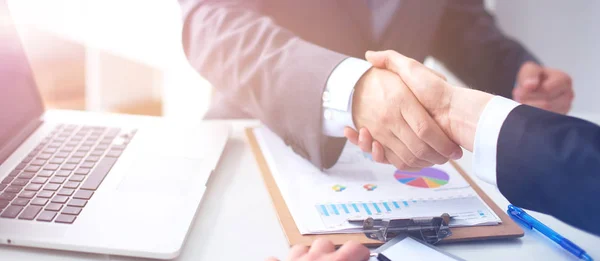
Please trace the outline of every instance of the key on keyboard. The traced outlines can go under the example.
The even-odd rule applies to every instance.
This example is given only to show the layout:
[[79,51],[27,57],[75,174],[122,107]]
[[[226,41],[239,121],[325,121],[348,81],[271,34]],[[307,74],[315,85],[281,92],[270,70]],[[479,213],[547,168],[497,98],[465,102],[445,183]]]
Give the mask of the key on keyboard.
[[125,133],[121,129],[96,126],[59,125],[35,147],[9,175],[0,181],[0,217],[5,218],[51,222],[66,224],[72,224],[94,194],[136,133],[136,129]]

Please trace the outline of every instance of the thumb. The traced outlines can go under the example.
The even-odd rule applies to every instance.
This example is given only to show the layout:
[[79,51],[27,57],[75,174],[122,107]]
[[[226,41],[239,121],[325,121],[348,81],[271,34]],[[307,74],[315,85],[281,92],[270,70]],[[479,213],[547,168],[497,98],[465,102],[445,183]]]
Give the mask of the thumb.
[[[371,51],[367,51],[365,55],[366,60],[372,64],[373,66],[378,68],[383,69],[393,70],[395,66],[392,63],[390,69],[389,58],[389,51],[377,51],[379,52]],[[386,52],[388,52],[388,55],[386,55]]]
[[522,65],[518,74],[517,83],[518,88],[522,88],[526,91],[533,91],[537,89],[541,84],[541,79],[543,75],[543,68],[539,65],[533,62],[527,62]]

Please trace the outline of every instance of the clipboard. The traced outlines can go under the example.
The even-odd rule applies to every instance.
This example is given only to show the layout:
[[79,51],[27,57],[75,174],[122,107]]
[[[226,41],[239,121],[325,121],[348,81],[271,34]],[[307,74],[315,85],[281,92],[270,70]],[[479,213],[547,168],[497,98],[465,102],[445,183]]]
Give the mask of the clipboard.
[[[367,246],[381,246],[384,242],[367,238],[364,234],[360,233],[348,234],[310,235],[302,235],[299,231],[278,187],[274,179],[257,141],[252,128],[247,128],[245,131],[249,143],[258,165],[265,185],[270,195],[274,207],[277,213],[279,222],[290,245],[303,245],[310,246],[315,239],[320,238],[325,238],[332,241],[337,247],[350,240],[356,241]],[[442,240],[440,243],[446,243],[479,240],[497,239],[501,239],[522,237],[524,234],[523,230],[501,209],[490,199],[464,171],[456,162],[450,161],[452,165],[463,177],[483,200],[502,221],[500,225],[488,226],[462,227],[452,228],[452,235]]]

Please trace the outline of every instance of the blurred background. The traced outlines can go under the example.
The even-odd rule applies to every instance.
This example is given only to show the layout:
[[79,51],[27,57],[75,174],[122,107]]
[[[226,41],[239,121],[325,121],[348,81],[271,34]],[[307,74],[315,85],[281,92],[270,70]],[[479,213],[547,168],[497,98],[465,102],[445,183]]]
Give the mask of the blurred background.
[[[104,111],[163,116],[181,120],[201,120],[208,107],[211,94],[210,84],[204,80],[188,65],[181,47],[181,17],[178,2],[173,0],[8,0],[15,21],[18,27],[32,66],[36,79],[48,108]],[[590,0],[563,1],[559,0],[486,0],[486,7],[496,15],[499,23],[506,33],[520,40],[548,66],[563,69],[574,78],[575,99],[572,114],[583,115],[600,111],[600,104],[595,103],[599,83],[595,61],[600,60],[600,35],[594,33],[595,25],[600,24],[600,1]],[[445,69],[430,58],[426,64],[439,70]]]

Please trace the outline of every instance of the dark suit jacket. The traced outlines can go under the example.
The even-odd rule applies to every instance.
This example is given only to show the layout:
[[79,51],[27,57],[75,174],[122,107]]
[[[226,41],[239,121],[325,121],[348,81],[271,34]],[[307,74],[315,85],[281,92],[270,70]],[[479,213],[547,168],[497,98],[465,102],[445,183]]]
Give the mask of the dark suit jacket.
[[550,214],[574,226],[600,236],[600,201],[600,132],[600,127],[587,121],[549,112],[528,106],[522,105],[515,108],[508,116],[502,126],[497,146],[497,181],[499,189],[509,201],[518,206]]
[[431,55],[440,60],[468,85],[485,91],[510,97],[518,69],[523,62],[534,59],[521,45],[503,35],[484,8],[482,0],[447,1],[443,0],[403,0],[381,39],[374,39],[370,22],[371,11],[364,0],[180,0],[184,15],[183,43],[186,54],[192,66],[217,89],[208,118],[257,118],[275,132],[298,153],[318,167],[331,167],[337,160],[346,139],[324,137],[322,133],[322,94],[328,77],[337,64],[349,56],[363,58],[365,51],[391,49],[420,61]]

